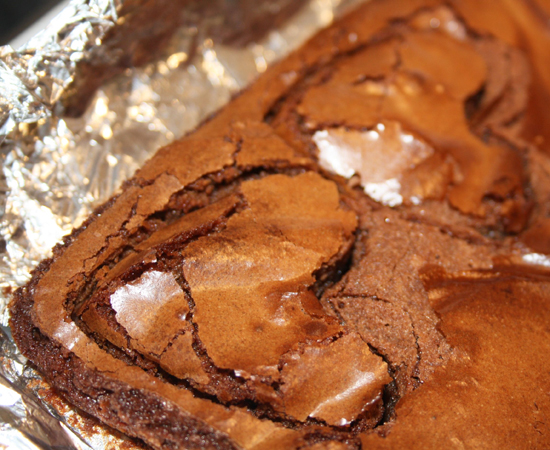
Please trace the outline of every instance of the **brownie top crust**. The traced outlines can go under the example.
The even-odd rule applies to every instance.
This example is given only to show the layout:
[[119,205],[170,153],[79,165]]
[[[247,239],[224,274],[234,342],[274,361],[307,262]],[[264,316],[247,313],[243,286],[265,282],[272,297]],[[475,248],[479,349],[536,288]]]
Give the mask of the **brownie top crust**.
[[331,448],[501,448],[505,446],[550,446],[548,378],[550,272],[543,267],[550,248],[550,170],[547,110],[540,101],[550,96],[550,28],[540,17],[548,12],[534,0],[495,1],[373,0],[334,24],[270,70],[194,132],[161,149],[104,205],[54,249],[53,257],[39,265],[28,285],[17,291],[10,306],[12,331],[20,349],[64,397],[89,414],[154,448]]

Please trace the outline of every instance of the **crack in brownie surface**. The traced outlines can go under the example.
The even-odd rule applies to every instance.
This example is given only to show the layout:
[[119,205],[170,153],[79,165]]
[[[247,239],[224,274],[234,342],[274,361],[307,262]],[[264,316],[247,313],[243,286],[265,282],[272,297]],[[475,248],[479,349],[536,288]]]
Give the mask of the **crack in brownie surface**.
[[[374,0],[278,64],[193,133],[159,150],[123,189],[54,250],[54,257],[39,266],[28,285],[17,292],[11,306],[11,327],[21,349],[61,393],[83,410],[156,448],[390,448],[415,435],[426,449],[456,445],[454,431],[468,429],[473,442],[492,442],[494,406],[484,403],[484,394],[500,405],[505,423],[515,420],[514,407],[531,414],[504,394],[519,379],[525,403],[543,404],[539,390],[528,388],[523,372],[539,373],[547,339],[549,276],[525,269],[525,244],[546,252],[550,162],[548,156],[523,139],[532,110],[529,79],[541,76],[531,54],[546,55],[530,43],[523,48],[492,25],[480,31],[468,25],[469,17],[479,27],[479,18],[466,1]],[[510,365],[509,350],[527,339],[540,351],[521,360],[521,370],[483,371],[473,360]],[[451,386],[459,386],[480,412],[464,407],[453,417]],[[546,444],[542,425],[535,436],[514,421],[530,444]],[[502,323],[489,314],[491,307],[500,311]],[[474,429],[470,425],[481,413],[483,424]],[[426,435],[440,416],[437,433]],[[494,351],[503,340],[506,352]],[[514,329],[514,314],[523,325]]]
[[[89,328],[122,349],[129,347],[157,363],[172,376],[190,381],[196,389],[215,395],[223,402],[250,400],[271,405],[272,411],[303,422],[310,416],[332,425],[346,425],[356,420],[364,411],[366,405],[381,411],[380,403],[383,386],[390,381],[385,363],[372,354],[364,342],[324,312],[313,291],[316,281],[314,274],[327,264],[324,275],[329,277],[349,256],[356,225],[355,213],[341,208],[337,186],[310,171],[296,176],[272,175],[240,185],[239,196],[232,195],[182,217],[136,246],[141,252],[121,260],[110,272],[104,287],[82,306],[82,318]],[[203,224],[235,207],[240,202],[245,205],[216,230]],[[168,243],[177,237],[194,231],[192,226],[201,231],[201,236],[188,243],[178,238],[176,245]],[[346,362],[343,373],[334,370],[330,373],[316,367]],[[241,382],[230,379],[220,384],[220,369],[230,370]],[[309,356],[310,364],[296,366],[292,352]],[[292,386],[293,379],[299,379],[302,384],[297,392]],[[142,273],[135,268],[146,260],[150,261]],[[192,344],[203,348],[202,361]],[[153,249],[170,246],[171,257],[167,258],[167,251]],[[306,402],[297,400],[304,392],[308,393]],[[352,388],[354,396],[343,394]],[[375,415],[370,420],[376,423],[380,418]],[[217,377],[208,376],[214,370]]]

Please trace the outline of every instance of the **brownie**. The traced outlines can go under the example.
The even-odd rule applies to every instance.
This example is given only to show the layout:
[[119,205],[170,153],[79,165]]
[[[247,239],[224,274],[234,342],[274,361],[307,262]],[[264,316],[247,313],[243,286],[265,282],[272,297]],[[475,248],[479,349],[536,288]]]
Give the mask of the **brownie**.
[[542,63],[550,60],[550,26],[539,18],[542,6],[527,0],[496,1],[372,0],[331,26],[272,68],[197,130],[160,150],[123,187],[121,193],[100,207],[38,266],[28,284],[16,292],[10,306],[12,331],[18,346],[60,394],[83,411],[154,448],[335,449],[386,448],[543,448],[550,446],[548,354],[550,350],[550,224],[550,159],[546,136],[550,123],[542,102],[550,93],[550,81]]

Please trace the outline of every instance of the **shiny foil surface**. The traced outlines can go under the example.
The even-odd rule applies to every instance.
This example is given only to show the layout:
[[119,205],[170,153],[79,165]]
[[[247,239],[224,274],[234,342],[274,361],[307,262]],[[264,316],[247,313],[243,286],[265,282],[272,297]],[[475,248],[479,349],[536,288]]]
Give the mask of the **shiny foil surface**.
[[[114,68],[125,56],[112,37],[122,28],[126,42],[133,38],[123,26],[131,22],[134,6],[144,2],[140,0],[73,0],[49,26],[19,49],[0,47],[0,141],[2,160],[0,189],[0,447],[18,449],[57,448],[69,449],[142,448],[139,444],[101,426],[94,420],[80,415],[53,392],[15,347],[8,328],[7,306],[12,291],[30,279],[30,271],[43,259],[51,255],[51,248],[75,227],[79,226],[92,210],[116,192],[119,186],[161,146],[183,135],[224,104],[276,60],[290,52],[321,27],[328,25],[335,17],[362,0],[307,0],[275,28],[262,35],[249,33],[246,21],[226,19],[225,13],[243,4],[255,9],[243,15],[253,17],[250,28],[266,15],[275,14],[292,4],[287,0],[250,2],[233,0],[199,1],[177,1],[184,19],[156,56],[145,65],[123,69],[97,89],[89,102],[79,99],[79,89],[91,89],[78,81],[83,67],[94,67],[90,62],[101,61],[103,73],[111,62]],[[69,94],[84,111],[81,115],[69,114],[66,99]],[[162,16],[154,17],[146,29],[162,28]],[[158,0],[158,8],[166,7],[166,1]]]

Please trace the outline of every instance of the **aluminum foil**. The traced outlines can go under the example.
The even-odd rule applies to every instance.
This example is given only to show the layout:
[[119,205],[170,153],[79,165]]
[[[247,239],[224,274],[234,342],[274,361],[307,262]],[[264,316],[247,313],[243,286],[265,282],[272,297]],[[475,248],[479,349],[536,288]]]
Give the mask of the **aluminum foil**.
[[[51,248],[86,218],[93,209],[115,193],[118,188],[156,149],[191,130],[204,118],[227,102],[234,93],[247,85],[272,63],[298,46],[318,29],[330,23],[334,17],[363,0],[305,0],[303,7],[282,25],[261,38],[243,45],[237,37],[227,41],[241,44],[221,44],[212,33],[217,34],[216,23],[224,23],[224,17],[210,14],[207,27],[189,1],[190,15],[155,60],[142,67],[128,69],[99,88],[84,113],[78,118],[68,117],[64,112],[62,100],[78,72],[79,64],[100,53],[103,61],[120,60],[120,49],[104,46],[104,39],[124,22],[124,5],[136,0],[73,0],[50,25],[21,48],[15,50],[8,46],[0,47],[0,136],[2,163],[0,188],[0,447],[19,449],[54,448],[70,449],[141,448],[141,444],[133,442],[80,415],[55,394],[17,351],[7,327],[7,305],[12,291],[27,282],[31,269],[51,253]],[[263,3],[271,13],[289,0],[272,0]],[[226,0],[224,4],[231,9],[236,1]]]

